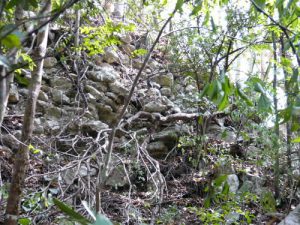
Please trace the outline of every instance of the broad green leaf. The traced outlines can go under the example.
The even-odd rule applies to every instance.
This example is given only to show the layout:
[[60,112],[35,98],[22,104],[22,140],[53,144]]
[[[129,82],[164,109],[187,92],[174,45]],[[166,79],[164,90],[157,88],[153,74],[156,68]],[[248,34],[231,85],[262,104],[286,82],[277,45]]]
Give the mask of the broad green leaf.
[[184,3],[184,0],[177,0],[176,7],[175,5],[175,10],[177,10],[181,12],[182,12],[182,7]]
[[228,176],[225,174],[223,175],[221,175],[214,180],[214,186],[218,187],[222,185],[223,183],[224,182],[225,182]]
[[229,104],[229,102],[228,97],[225,93],[221,101],[218,106],[218,110],[221,111],[225,109]]
[[21,41],[17,35],[13,34],[10,34],[8,35],[1,40],[1,44],[8,48],[12,48],[17,47],[18,49],[21,45]]
[[262,83],[256,82],[254,85],[254,90],[262,94],[265,94],[265,91],[261,84]]
[[201,98],[207,95],[207,94],[209,90],[211,85],[209,84],[210,83],[206,84],[199,96]]
[[271,108],[271,102],[269,98],[264,94],[261,94],[261,95],[258,102],[258,110],[262,112],[269,112]]
[[205,208],[209,208],[211,205],[211,198],[209,197],[207,197],[204,202],[204,206]]
[[294,139],[290,142],[295,143],[300,143],[300,137],[298,137]]
[[16,73],[14,77],[15,81],[19,84],[23,86],[28,87],[30,83],[29,79],[25,77],[18,73]]
[[228,195],[230,191],[230,187],[228,183],[229,182],[225,182],[222,190],[222,194],[227,195]]
[[24,1],[22,0],[10,0],[7,4],[5,8],[7,9],[7,10],[12,8],[16,6],[16,5],[21,3]]
[[210,21],[213,32],[216,32],[216,28],[215,23],[212,16],[210,17]]
[[98,215],[96,221],[93,225],[113,225],[113,224],[108,218],[103,215]]
[[89,204],[85,201],[82,201],[82,204],[87,211],[94,220],[96,220],[96,219],[95,212],[94,214],[88,205]]
[[91,223],[91,221],[90,221],[86,218],[80,214],[78,213],[70,207],[64,203],[59,200],[55,198],[54,197],[53,201],[56,206],[63,212],[67,215],[74,221],[81,223],[83,225],[87,225]]
[[20,218],[18,221],[19,224],[24,225],[30,225],[31,224],[31,220],[28,218]]
[[222,84],[222,88],[225,93],[225,94],[230,95],[230,94],[232,91],[232,84],[231,86],[230,81],[228,77],[226,76],[224,76],[224,79]]
[[236,89],[237,94],[241,99],[245,101],[248,106],[253,106],[253,104],[246,94],[241,90],[241,87],[238,83]]
[[253,1],[260,9],[264,9],[266,1],[267,0],[253,0]]
[[29,3],[32,7],[37,8],[38,6],[38,1],[36,0],[26,0],[28,1],[28,5]]
[[202,8],[202,2],[201,0],[200,4],[199,4],[193,8],[192,13],[189,15],[193,16],[197,16],[200,11]]

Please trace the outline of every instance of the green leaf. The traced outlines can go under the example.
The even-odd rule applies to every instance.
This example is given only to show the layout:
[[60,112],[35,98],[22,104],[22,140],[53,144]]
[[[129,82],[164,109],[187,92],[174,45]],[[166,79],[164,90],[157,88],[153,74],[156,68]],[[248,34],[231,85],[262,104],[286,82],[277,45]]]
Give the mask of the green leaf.
[[209,197],[207,197],[204,202],[204,206],[205,208],[209,208],[211,204],[211,198]]
[[300,143],[300,137],[298,137],[294,139],[290,142],[295,143]]
[[106,217],[103,215],[98,215],[96,221],[93,225],[113,225],[111,221]]
[[6,36],[1,40],[1,44],[8,48],[10,48],[10,49],[15,47],[19,48],[21,45],[21,41],[17,35],[13,34],[10,34]]
[[30,5],[35,8],[39,7],[38,6],[38,1],[36,0],[27,0]]
[[212,16],[210,17],[210,21],[213,32],[216,32],[216,28],[215,23]]
[[266,0],[253,0],[253,1],[260,9],[264,9]]
[[7,9],[7,10],[12,8],[16,6],[17,4],[21,4],[19,3],[24,1],[22,0],[12,0],[8,2],[5,8]]
[[31,223],[31,219],[27,218],[20,218],[18,221],[19,224],[24,225],[30,225]]
[[70,207],[64,203],[59,200],[55,198],[54,197],[53,201],[56,206],[63,212],[67,215],[74,221],[81,223],[83,225],[87,225],[91,223],[91,221],[90,221],[86,218],[80,214],[78,213]]
[[95,212],[94,214],[93,212],[88,205],[89,204],[85,201],[82,201],[82,204],[87,211],[94,220],[96,220]]
[[23,86],[28,87],[30,83],[29,79],[25,77],[20,74],[16,73],[14,77],[15,81],[19,84]]
[[261,95],[258,102],[258,110],[262,112],[269,112],[271,108],[271,102],[270,100],[266,95],[262,94]]
[[230,81],[228,77],[226,76],[224,76],[224,79],[222,83],[222,88],[225,93],[225,94],[230,95],[230,94],[232,91],[232,84],[231,86]]
[[238,83],[237,85],[237,89],[236,87],[237,94],[241,99],[245,101],[248,106],[253,106],[253,104],[246,94],[241,90],[241,87]]
[[201,98],[207,95],[207,94],[209,90],[211,85],[209,84],[210,83],[206,84],[199,96]]
[[218,187],[222,185],[224,181],[225,182],[226,181],[228,176],[225,174],[223,175],[221,175],[214,180],[214,186]]
[[175,10],[177,10],[181,12],[182,12],[182,7],[184,3],[184,0],[177,0],[176,7],[175,5]]
[[230,191],[230,187],[228,183],[229,182],[225,182],[225,183],[222,190],[222,194],[227,195],[228,195]]
[[225,109],[229,104],[229,102],[228,97],[225,93],[221,101],[218,106],[218,110],[221,111]]
[[254,85],[254,90],[262,94],[265,94],[265,91],[261,84],[262,83],[256,82]]
[[194,7],[191,14],[189,15],[192,16],[197,16],[200,11],[202,8],[202,2],[201,0],[200,4]]
[[290,106],[287,108],[279,111],[279,117],[283,119],[280,123],[282,124],[285,123],[290,120],[292,116],[292,112],[293,108],[294,107]]

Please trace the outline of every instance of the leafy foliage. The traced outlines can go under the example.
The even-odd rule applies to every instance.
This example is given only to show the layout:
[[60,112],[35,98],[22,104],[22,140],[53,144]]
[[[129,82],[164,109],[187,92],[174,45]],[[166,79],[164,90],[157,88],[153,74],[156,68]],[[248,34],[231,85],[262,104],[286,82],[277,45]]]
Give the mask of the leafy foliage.
[[120,39],[115,34],[120,33],[126,31],[133,31],[134,29],[134,25],[130,24],[131,25],[124,25],[120,23],[116,25],[111,21],[107,21],[105,25],[97,27],[82,27],[81,26],[80,31],[83,36],[83,41],[82,45],[79,50],[87,51],[88,55],[90,56],[98,54],[103,54],[105,48],[111,46],[115,46],[121,43]]

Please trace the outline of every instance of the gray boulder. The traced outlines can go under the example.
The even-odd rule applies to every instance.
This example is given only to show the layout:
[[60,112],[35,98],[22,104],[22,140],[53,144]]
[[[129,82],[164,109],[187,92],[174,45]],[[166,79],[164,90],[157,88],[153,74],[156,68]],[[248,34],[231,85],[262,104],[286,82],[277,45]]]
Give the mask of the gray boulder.
[[111,48],[108,48],[105,53],[104,55],[104,59],[107,63],[111,64],[114,63],[118,63],[119,61],[119,57],[115,50]]
[[168,108],[169,107],[165,105],[158,101],[152,101],[148,103],[144,106],[144,111],[152,113],[154,112],[158,112],[160,113],[166,111]]
[[174,83],[174,77],[172,73],[166,73],[168,74],[160,75],[156,76],[152,78],[153,80],[154,81],[160,85],[164,87],[172,87]]
[[300,223],[300,203],[294,210],[290,212],[286,218],[277,225],[299,225]]
[[164,143],[163,141],[154,141],[156,142],[152,142],[148,144],[147,149],[150,155],[153,157],[158,159],[159,158],[163,158],[167,155],[169,150],[168,149],[168,148]]
[[100,82],[111,83],[115,82],[120,76],[117,72],[118,71],[115,71],[113,67],[107,64],[105,64],[101,67],[97,67],[97,70],[93,71],[91,71],[87,72],[87,77],[92,80],[96,82]]
[[108,128],[108,125],[100,121],[89,121],[82,124],[82,131],[87,133],[91,133],[103,131],[103,130]]
[[125,87],[124,86],[121,82],[115,81],[117,82],[111,83],[109,84],[109,88],[112,93],[114,93],[119,96],[125,96],[129,94],[129,90]]
[[12,84],[9,92],[8,103],[10,103],[15,104],[19,102],[20,98],[19,99],[19,94],[17,86],[14,84]]
[[54,67],[57,63],[57,59],[54,57],[48,57],[44,59],[44,67],[46,68],[50,68]]
[[229,174],[227,177],[227,182],[229,186],[229,191],[233,193],[236,193],[239,188],[239,180],[237,175],[235,174]]

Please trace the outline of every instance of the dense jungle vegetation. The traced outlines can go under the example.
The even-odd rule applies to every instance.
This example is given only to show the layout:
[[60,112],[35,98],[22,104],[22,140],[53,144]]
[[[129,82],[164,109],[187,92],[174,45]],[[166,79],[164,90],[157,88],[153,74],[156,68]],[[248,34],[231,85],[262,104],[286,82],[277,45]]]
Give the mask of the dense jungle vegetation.
[[10,225],[23,224],[81,224],[85,225],[134,224],[300,224],[300,106],[299,83],[300,51],[300,2],[295,0],[42,0],[1,0],[0,7],[0,224]]

